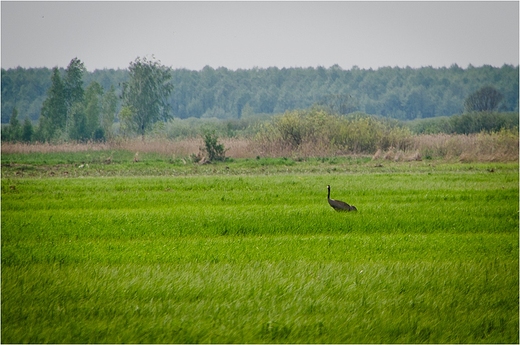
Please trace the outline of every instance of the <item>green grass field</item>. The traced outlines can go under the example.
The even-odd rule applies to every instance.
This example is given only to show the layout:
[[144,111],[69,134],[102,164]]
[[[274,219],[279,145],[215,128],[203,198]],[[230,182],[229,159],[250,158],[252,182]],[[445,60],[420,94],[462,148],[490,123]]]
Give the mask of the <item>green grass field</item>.
[[[444,164],[437,162],[386,163],[380,168],[368,159],[316,159],[299,162],[289,159],[237,160],[216,165],[200,166],[155,156],[134,165],[113,159],[111,164],[103,164],[102,154],[2,155],[2,343],[433,343],[519,343],[519,217],[518,163],[482,164]],[[359,213],[335,213],[326,201],[327,183],[332,186],[332,197],[355,204]]]

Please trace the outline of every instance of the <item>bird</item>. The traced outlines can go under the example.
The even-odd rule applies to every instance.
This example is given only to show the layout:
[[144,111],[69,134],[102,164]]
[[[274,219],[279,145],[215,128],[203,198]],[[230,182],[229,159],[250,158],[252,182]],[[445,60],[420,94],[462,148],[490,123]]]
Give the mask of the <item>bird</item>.
[[335,200],[330,198],[330,185],[327,186],[328,192],[328,202],[329,204],[334,210],[339,211],[357,211],[357,209],[355,206],[351,205],[339,200]]

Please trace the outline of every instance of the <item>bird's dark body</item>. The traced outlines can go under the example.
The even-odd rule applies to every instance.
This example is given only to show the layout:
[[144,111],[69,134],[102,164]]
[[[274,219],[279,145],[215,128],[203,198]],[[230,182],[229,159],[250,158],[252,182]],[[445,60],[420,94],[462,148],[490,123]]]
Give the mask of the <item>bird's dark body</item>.
[[328,192],[328,202],[331,207],[335,210],[340,212],[357,211],[357,209],[355,206],[351,205],[339,200],[335,200],[330,198],[330,185],[327,186]]

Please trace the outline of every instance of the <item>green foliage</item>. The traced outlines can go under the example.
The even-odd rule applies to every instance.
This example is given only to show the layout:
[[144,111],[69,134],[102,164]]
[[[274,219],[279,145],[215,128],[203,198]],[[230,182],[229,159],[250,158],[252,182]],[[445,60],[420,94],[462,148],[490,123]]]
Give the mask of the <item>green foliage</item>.
[[322,107],[328,111],[328,112],[333,113],[345,115],[359,110],[359,102],[352,97],[351,95],[347,94],[333,94],[324,96],[322,100],[317,103],[318,106]]
[[123,136],[124,137],[129,137],[132,133],[136,131],[136,124],[133,120],[134,117],[133,110],[130,106],[123,106],[120,111],[118,115],[120,125],[119,130],[119,134]]
[[[18,69],[2,70],[2,123],[8,123],[14,108],[19,112],[17,118],[39,119],[39,125],[31,136],[31,141],[43,141],[111,139],[118,133],[126,137],[137,134],[143,136],[146,131],[155,128],[162,128],[152,133],[170,139],[198,136],[202,127],[209,123],[220,137],[232,137],[262,135],[268,132],[272,123],[264,124],[274,113],[283,114],[267,138],[261,138],[264,143],[302,151],[313,145],[329,146],[331,151],[366,152],[393,147],[406,147],[409,133],[394,122],[371,119],[347,117],[348,129],[345,121],[306,118],[295,109],[311,109],[302,112],[322,111],[334,114],[347,114],[356,111],[404,120],[417,119],[412,123],[404,125],[416,133],[470,133],[515,128],[518,124],[518,67],[505,65],[498,69],[490,66],[461,68],[455,65],[448,68],[381,68],[377,70],[362,70],[356,67],[343,71],[339,66],[283,69],[274,68],[231,71],[225,68],[214,69],[207,66],[200,71],[172,70],[163,66],[157,61],[138,58],[131,65],[129,70],[110,70],[87,72],[79,58],[73,58],[66,70]],[[465,99],[467,111],[477,106],[479,101],[487,108],[497,109],[502,112],[473,112],[447,118],[442,115],[462,114]],[[20,140],[21,129],[19,125],[12,132],[9,126],[3,128],[1,140]],[[148,91],[141,94],[144,100],[134,97],[139,90],[137,80],[142,80]],[[125,110],[120,109],[115,94],[122,90]],[[183,121],[167,122],[174,115]],[[120,114],[118,122],[114,123],[116,114]],[[157,121],[164,121],[162,125],[156,125]]]
[[[248,138],[252,137],[256,134],[259,124],[269,121],[272,115],[266,114],[256,114],[238,119],[231,119],[225,120],[214,118],[189,118],[185,119],[175,118],[166,122],[161,122],[155,125],[160,126],[161,130],[159,136],[174,140],[199,137],[206,130],[214,130],[219,137],[234,138]],[[155,134],[152,130],[152,135]]]
[[86,70],[83,63],[75,57],[70,63],[66,71],[66,91],[68,108],[69,132],[69,137],[74,140],[79,140],[83,141],[91,139],[94,139],[94,134],[100,126],[101,107],[101,103],[100,99],[103,94],[103,90],[100,84],[92,81],[84,91],[83,86],[83,75]]
[[[113,123],[117,99],[115,95],[115,90],[112,86],[105,101],[103,97],[103,89],[100,84],[95,81],[91,82],[85,91],[83,87],[83,76],[86,71],[83,62],[77,58],[73,58],[65,71],[65,77],[63,81],[57,68],[53,68],[52,82],[47,99],[43,102],[38,129],[29,135],[30,131],[28,125],[24,141],[28,142],[32,140],[41,141],[66,140],[70,139],[83,141],[88,140],[104,140],[106,132],[111,135],[111,127]],[[106,131],[101,125],[109,127]]]
[[304,109],[318,103],[338,113],[348,113],[355,110],[404,120],[440,116],[447,116],[462,112],[465,98],[476,89],[483,86],[484,81],[494,80],[493,86],[505,95],[503,111],[518,111],[518,67],[504,65],[501,69],[488,66],[464,69],[455,65],[449,68],[437,68],[425,67],[420,69],[383,67],[377,70],[362,70],[358,68],[343,70],[336,65],[329,68],[301,68],[281,69],[275,68],[232,71],[225,68],[214,69],[207,67],[200,71],[177,70],[173,72],[174,83],[177,87],[172,94],[171,102],[174,114],[179,118],[201,117],[207,114],[213,114],[218,108],[220,116],[230,118],[239,118],[242,114],[240,105],[246,103],[254,113],[283,113],[288,110]]
[[39,121],[39,135],[41,140],[45,141],[49,141],[55,137],[57,132],[64,130],[67,122],[68,112],[68,108],[67,93],[65,85],[62,80],[58,68],[54,68],[51,80],[52,84],[48,91],[48,97],[44,102],[41,111],[41,115]]
[[18,68],[9,70],[1,69],[1,121],[3,125],[9,122],[9,118],[13,108],[17,108],[21,118],[27,117],[33,122],[39,118],[43,102],[47,96],[47,92],[51,84],[52,69],[46,68],[30,68],[26,69],[19,67]]
[[112,128],[114,121],[117,109],[117,104],[118,104],[114,86],[112,84],[109,90],[104,94],[101,107],[102,107],[101,125],[105,138],[112,139],[114,135]]
[[84,97],[83,78],[83,74],[87,71],[82,61],[76,57],[72,59],[67,67],[64,81],[66,102],[69,109],[76,103],[82,102]]
[[218,142],[218,137],[214,130],[205,130],[202,135],[205,147],[204,148],[207,154],[210,161],[223,161],[226,159],[225,154],[226,150],[223,144]]
[[507,114],[501,113],[481,112],[479,113],[465,113],[460,115],[456,115],[451,118],[451,122],[453,123],[454,132],[462,134],[475,133],[483,131],[491,132],[503,129],[511,129],[518,128],[518,113],[511,113]]
[[73,140],[84,141],[90,138],[88,131],[87,121],[87,117],[85,111],[85,106],[83,102],[78,102],[73,104],[69,110],[69,138]]
[[16,108],[13,108],[13,111],[9,122],[9,126],[4,127],[1,132],[2,140],[3,141],[11,141],[15,142],[20,140],[22,135],[22,128],[18,119],[18,112]]
[[418,134],[426,134],[449,133],[454,133],[451,117],[443,116],[441,117],[432,118],[426,119],[418,119],[409,121],[404,124],[409,127],[412,132]]
[[28,118],[27,117],[24,121],[22,128],[22,132],[21,137],[22,142],[28,143],[32,141],[33,136],[34,132],[34,128],[33,128],[32,124]]
[[297,148],[308,135],[308,132],[312,130],[309,125],[313,118],[304,116],[307,114],[300,111],[293,111],[291,112],[287,112],[283,115],[275,118],[273,122],[273,129],[280,137],[283,143],[292,147],[293,148]]
[[87,137],[88,128],[85,128],[86,124],[83,101],[84,90],[82,78],[85,68],[81,60],[74,58],[69,64],[65,72],[65,77],[63,81],[57,68],[53,68],[52,84],[48,92],[48,97],[43,104],[36,139],[43,141],[50,141],[66,134],[73,139],[83,139]]
[[[505,96],[497,110],[505,112],[518,112],[518,66],[505,65],[499,68],[489,66],[461,68],[454,64],[450,67],[434,68],[430,67],[416,68],[383,67],[376,70],[365,70],[355,67],[349,70],[343,70],[338,66],[310,68],[276,68],[241,70],[234,71],[224,68],[214,69],[208,66],[199,71],[180,69],[172,70],[172,84],[176,86],[166,100],[176,118],[201,118],[240,119],[248,113],[263,114],[278,114],[295,109],[304,109],[321,102],[329,103],[333,111],[338,113],[356,111],[404,120],[442,116],[449,116],[463,112],[465,98],[484,86],[492,86]],[[8,123],[13,107],[18,108],[21,119],[27,116],[33,121],[37,120],[50,83],[51,71],[47,69],[2,69],[2,124]],[[94,80],[100,83],[105,91],[114,85],[118,94],[122,86],[129,81],[129,71],[108,69],[84,73],[85,86]],[[348,100],[345,95],[352,96]]]
[[14,108],[12,113],[11,118],[9,123],[12,137],[15,141],[19,139],[20,135],[20,123],[17,117],[18,116],[18,112],[16,108]]
[[496,110],[504,97],[497,89],[491,86],[484,86],[468,96],[464,102],[464,107],[466,112],[492,112]]
[[280,116],[275,117],[272,121],[261,128],[257,140],[268,150],[270,146],[277,146],[288,147],[294,150],[306,145],[322,147],[330,147],[332,153],[336,150],[358,153],[373,153],[378,149],[386,149],[390,147],[405,149],[409,141],[411,133],[408,129],[401,126],[395,121],[382,120],[362,113],[357,113],[346,116],[333,115],[320,108],[312,108],[308,110],[289,111]]
[[442,117],[431,119],[416,120],[405,124],[415,133],[421,134],[450,133],[465,134],[485,132],[497,132],[503,129],[510,130],[518,129],[519,123],[519,118],[518,113],[477,112],[466,113],[449,117]]
[[99,140],[104,139],[104,132],[101,126],[102,108],[102,104],[103,90],[100,84],[94,81],[89,85],[85,91],[84,102],[85,102],[86,130],[87,136],[92,139]]
[[129,68],[130,80],[123,85],[123,105],[132,109],[132,120],[135,124],[134,127],[144,140],[144,136],[147,129],[155,122],[161,120],[168,120],[171,116],[170,107],[167,102],[167,99],[173,90],[173,85],[171,81],[171,68],[161,65],[160,61],[150,60],[138,57],[131,63]]
[[[65,178],[2,178],[2,338],[5,343],[518,343],[518,164],[496,165],[494,174],[484,164],[437,166],[422,163],[417,171],[406,162],[399,171],[364,170],[352,173],[339,172],[261,175],[209,176],[192,172],[188,178],[155,177]],[[326,202],[326,184],[335,187],[334,196],[357,205],[358,214],[336,214]],[[332,168],[337,165],[330,159],[324,163]]]

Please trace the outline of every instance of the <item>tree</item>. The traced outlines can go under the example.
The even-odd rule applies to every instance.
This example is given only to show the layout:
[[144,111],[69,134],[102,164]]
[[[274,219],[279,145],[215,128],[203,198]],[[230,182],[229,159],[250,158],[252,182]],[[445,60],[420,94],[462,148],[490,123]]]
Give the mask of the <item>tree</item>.
[[[73,58],[67,67],[64,82],[66,103],[67,105],[67,121],[66,128],[70,127],[72,121],[74,121],[73,117],[76,116],[76,121],[78,114],[78,106],[75,105],[82,102],[84,98],[83,79],[83,74],[86,70],[83,63],[77,58]],[[78,129],[69,129],[69,132],[74,132]],[[74,125],[77,126],[78,122]]]
[[100,133],[101,126],[100,119],[102,111],[102,106],[101,101],[103,94],[103,90],[101,86],[98,82],[94,81],[89,84],[89,85],[85,91],[84,97],[85,111],[86,122],[85,123],[86,126],[85,131],[88,137],[94,139],[104,139],[102,138],[94,138],[94,133]]
[[9,140],[13,141],[17,141],[20,139],[21,135],[21,126],[19,121],[17,117],[18,117],[18,112],[16,108],[13,108],[13,109],[9,123]]
[[130,106],[123,106],[120,111],[118,115],[120,127],[119,128],[119,133],[124,137],[128,137],[131,132],[135,131],[133,120],[132,120],[134,116],[132,109]]
[[[202,72],[179,69],[172,71],[172,83],[175,87],[168,99],[173,114],[180,118],[210,116],[216,112],[223,118],[237,118],[240,110],[248,103],[255,113],[282,113],[286,110],[305,109],[331,95],[351,95],[357,110],[400,119],[414,119],[419,115],[423,117],[438,116],[449,116],[463,112],[465,100],[472,93],[484,86],[493,86],[504,96],[495,111],[504,112],[518,112],[519,77],[519,67],[506,65],[500,68],[490,66],[462,68],[453,64],[451,67],[433,68],[429,67],[415,68],[384,67],[376,70],[368,70],[357,68],[342,71],[339,67],[327,68],[277,68],[242,70],[213,69],[207,66]],[[20,124],[27,115],[33,124],[37,122],[52,82],[53,70],[45,68],[27,68],[1,69],[1,120],[4,125],[8,124],[13,107],[17,107]],[[67,82],[68,94],[81,94],[81,86],[85,88],[93,81],[100,83],[106,93],[113,84],[118,97],[121,93],[123,83],[129,81],[129,68],[117,70],[106,69],[83,73],[83,84],[81,84],[81,62],[75,58],[68,68],[68,78],[65,68],[59,70],[63,83]],[[68,100],[82,98],[69,96]],[[116,113],[121,109],[118,102]]]
[[113,125],[116,112],[117,104],[117,97],[115,91],[114,85],[111,85],[110,90],[106,92],[102,100],[102,111],[101,126],[104,132],[105,136],[110,140],[113,136],[112,125]]
[[435,103],[431,100],[430,95],[427,90],[424,86],[419,86],[411,91],[411,92],[408,96],[404,105],[404,109],[406,113],[407,119],[423,118],[432,117],[435,115]]
[[83,85],[83,74],[86,70],[83,63],[77,58],[73,58],[70,62],[66,70],[65,83],[65,93],[67,102],[67,106],[70,108],[74,103],[83,101],[84,92]]
[[357,110],[359,106],[357,101],[351,95],[347,94],[330,94],[324,97],[316,104],[323,107],[330,112],[333,113],[345,115],[353,112]]
[[90,138],[92,133],[89,133],[87,127],[87,118],[85,112],[85,106],[83,102],[75,102],[69,111],[69,126],[68,130],[70,138],[74,140],[78,140],[82,141]]
[[33,136],[34,130],[32,124],[28,118],[25,118],[22,128],[22,132],[21,139],[23,142],[31,142]]
[[209,161],[225,161],[225,154],[226,150],[223,144],[218,142],[218,137],[214,130],[205,130],[202,135],[204,142],[205,146],[205,150],[208,155]]
[[503,96],[498,90],[491,86],[484,86],[473,93],[466,98],[464,103],[464,107],[467,112],[490,112],[496,110],[503,98]]
[[48,95],[47,99],[43,102],[39,126],[39,131],[40,139],[47,141],[53,138],[57,130],[62,130],[66,127],[67,111],[67,103],[65,93],[65,87],[60,75],[60,73],[57,67],[54,67],[51,79],[52,84],[47,93]]
[[129,68],[130,80],[123,84],[123,105],[132,110],[132,121],[134,122],[137,133],[141,135],[143,140],[146,130],[154,123],[160,120],[167,120],[172,117],[168,102],[168,98],[173,90],[171,68],[161,65],[160,61],[150,60],[143,58],[137,57],[135,61],[131,62]]

